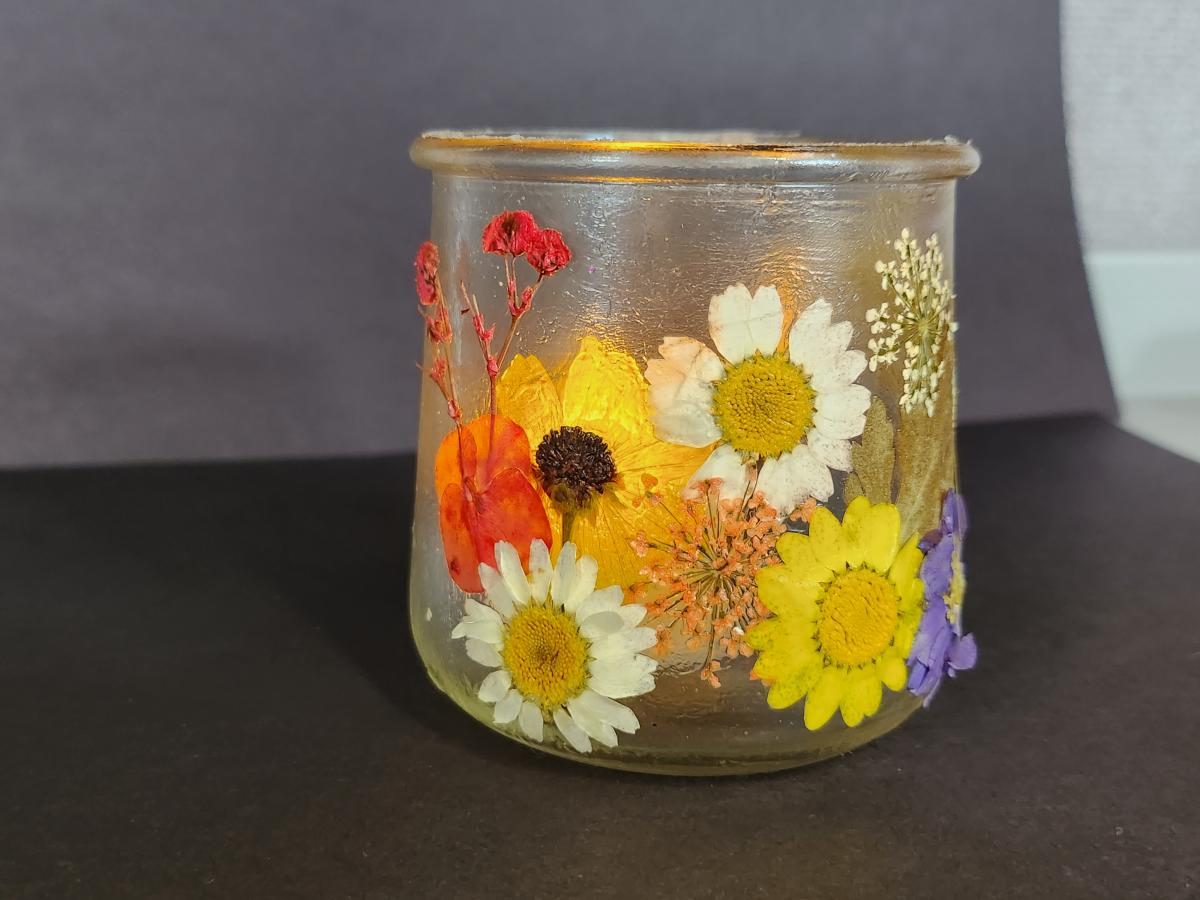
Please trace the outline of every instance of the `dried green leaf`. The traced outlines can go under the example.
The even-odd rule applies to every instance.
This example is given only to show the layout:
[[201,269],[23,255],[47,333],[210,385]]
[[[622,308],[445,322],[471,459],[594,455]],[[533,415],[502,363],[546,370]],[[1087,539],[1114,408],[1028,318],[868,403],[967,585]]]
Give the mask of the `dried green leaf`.
[[897,435],[897,464],[899,468],[899,494],[896,502],[907,533],[921,533],[936,526],[940,518],[941,503],[945,490],[956,482],[957,460],[955,450],[955,388],[953,370],[953,349],[948,352],[948,368],[951,372],[932,416],[928,415],[922,407],[901,415]]
[[861,442],[851,446],[852,470],[846,477],[844,485],[844,495],[847,503],[863,494],[872,503],[891,502],[895,460],[893,427],[883,401],[877,397],[873,397],[866,415],[866,421]]

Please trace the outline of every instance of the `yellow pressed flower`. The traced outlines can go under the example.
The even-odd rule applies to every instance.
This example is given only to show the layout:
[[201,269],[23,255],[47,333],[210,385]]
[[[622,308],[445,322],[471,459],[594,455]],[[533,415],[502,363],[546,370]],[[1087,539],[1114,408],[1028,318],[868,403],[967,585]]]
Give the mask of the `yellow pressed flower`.
[[[498,409],[524,429],[534,450],[535,473],[545,494],[556,544],[569,539],[600,564],[600,582],[627,587],[637,580],[644,564],[629,543],[640,533],[665,535],[682,491],[712,447],[689,448],[658,440],[650,420],[648,389],[633,356],[589,335],[563,373],[553,378],[536,356],[515,355],[498,383]],[[650,501],[646,496],[652,491],[657,499]]]
[[822,727],[839,709],[847,726],[854,727],[880,708],[883,685],[896,692],[904,688],[908,675],[906,661],[922,615],[924,587],[918,573],[924,557],[915,535],[900,546],[900,517],[896,506],[888,503],[873,504],[863,495],[851,501],[841,522],[825,508],[816,509],[807,535],[789,533],[781,537],[775,547],[783,563],[758,571],[759,600],[775,615],[749,629],[745,641],[760,653],[752,672],[769,685],[768,704],[783,709],[805,698],[804,722],[811,731]]

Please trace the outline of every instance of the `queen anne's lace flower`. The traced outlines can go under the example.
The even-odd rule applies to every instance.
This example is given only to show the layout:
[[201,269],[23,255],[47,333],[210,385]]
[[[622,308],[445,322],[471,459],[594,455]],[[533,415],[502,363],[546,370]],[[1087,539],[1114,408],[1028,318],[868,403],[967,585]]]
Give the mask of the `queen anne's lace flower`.
[[715,673],[721,666],[717,656],[749,656],[753,652],[743,639],[746,629],[768,614],[759,600],[755,575],[765,566],[779,562],[773,547],[785,530],[775,509],[766,504],[760,492],[748,498],[719,500],[720,481],[710,480],[699,484],[700,497],[685,500],[666,540],[657,540],[640,533],[632,543],[639,554],[650,558],[642,573],[648,581],[638,586],[650,617],[660,630],[660,653],[670,652],[674,632],[678,631],[689,650],[707,649],[701,677],[715,688],[721,685]]
[[903,392],[899,403],[907,413],[921,407],[932,417],[940,392],[940,387],[945,375],[944,342],[951,339],[958,326],[952,316],[951,304],[954,298],[949,282],[943,275],[943,257],[936,233],[927,239],[923,252],[906,227],[893,245],[899,257],[889,262],[877,261],[874,268],[881,276],[881,289],[893,293],[893,299],[867,312],[866,318],[873,336],[868,342],[870,371],[893,364],[903,356]]
[[531,544],[527,574],[514,547],[502,541],[495,546],[496,569],[483,563],[478,568],[488,604],[465,598],[465,615],[450,636],[466,639],[466,652],[472,660],[493,670],[482,682],[477,696],[493,706],[493,721],[500,726],[515,722],[528,739],[540,742],[545,738],[544,725],[551,721],[566,742],[579,753],[590,752],[592,739],[610,748],[617,744],[617,731],[633,734],[641,725],[631,709],[615,701],[652,691],[657,663],[640,652],[656,644],[655,629],[639,626],[647,611],[639,604],[625,604],[619,585],[596,590],[597,564],[590,556],[577,557],[574,544],[565,543],[553,568],[545,542],[537,540]]

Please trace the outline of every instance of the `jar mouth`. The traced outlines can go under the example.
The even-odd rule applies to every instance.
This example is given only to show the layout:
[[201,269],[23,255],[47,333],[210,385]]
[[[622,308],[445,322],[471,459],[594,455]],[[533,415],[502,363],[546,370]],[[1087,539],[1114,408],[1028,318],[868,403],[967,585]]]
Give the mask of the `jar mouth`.
[[410,147],[412,161],[439,174],[541,181],[664,181],[816,183],[937,181],[963,177],[975,171],[979,163],[979,153],[970,143],[951,137],[940,140],[877,142],[822,139],[798,134],[758,131],[541,130],[511,131],[485,130],[439,130],[424,132]]

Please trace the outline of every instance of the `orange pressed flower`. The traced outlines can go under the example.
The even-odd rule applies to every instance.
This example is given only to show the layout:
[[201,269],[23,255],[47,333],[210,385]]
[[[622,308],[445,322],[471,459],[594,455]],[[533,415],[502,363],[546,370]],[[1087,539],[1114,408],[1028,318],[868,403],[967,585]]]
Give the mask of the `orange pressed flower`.
[[752,651],[742,640],[746,629],[769,613],[758,597],[756,574],[761,568],[779,562],[774,543],[787,530],[760,492],[747,498],[720,500],[721,479],[708,479],[696,485],[699,496],[685,500],[666,541],[656,541],[641,533],[630,542],[636,553],[650,561],[640,572],[646,579],[634,591],[658,627],[660,651],[665,653],[673,636],[681,638],[689,651],[708,646],[700,677],[715,688],[721,684],[715,673],[722,667],[716,656],[748,656]]
[[495,567],[494,547],[498,541],[507,541],[518,549],[522,564],[527,564],[530,545],[536,539],[551,544],[551,528],[539,495],[531,480],[532,466],[528,440],[522,428],[510,419],[486,414],[452,430],[441,443],[435,459],[435,483],[439,501],[439,521],[448,570],[455,583],[467,593],[483,591],[478,571],[480,562]]

